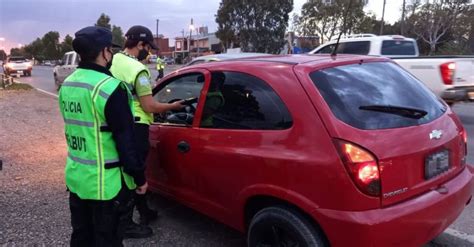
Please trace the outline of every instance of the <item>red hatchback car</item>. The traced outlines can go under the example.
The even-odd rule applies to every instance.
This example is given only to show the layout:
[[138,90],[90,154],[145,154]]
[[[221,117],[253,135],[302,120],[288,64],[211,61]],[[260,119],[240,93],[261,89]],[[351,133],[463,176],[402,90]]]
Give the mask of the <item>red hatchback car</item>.
[[328,56],[324,55],[294,55],[250,58],[195,65],[175,72],[163,79],[154,90],[154,98],[161,102],[171,102],[182,99],[189,99],[188,106],[181,111],[155,115],[155,122],[150,128],[150,154],[148,158],[148,179],[151,190],[172,198],[246,234],[249,246],[419,246],[429,241],[445,230],[461,213],[471,199],[473,191],[473,175],[466,166],[467,135],[458,117],[438,98],[419,81],[389,59],[347,55]]

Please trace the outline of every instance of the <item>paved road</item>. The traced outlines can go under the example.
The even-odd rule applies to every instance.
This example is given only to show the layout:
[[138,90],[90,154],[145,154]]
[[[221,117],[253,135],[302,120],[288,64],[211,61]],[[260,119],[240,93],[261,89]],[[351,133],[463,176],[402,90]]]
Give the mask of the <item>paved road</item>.
[[[453,225],[444,233],[424,247],[452,246],[474,246],[474,201],[465,209],[463,213]],[[208,234],[209,238],[224,240],[222,235],[227,235],[229,239],[223,241],[233,242],[232,246],[238,246],[246,242],[243,237],[239,239],[239,234],[227,228],[221,229],[218,224],[210,220],[206,223],[202,223],[202,216],[194,216],[195,220],[191,218],[184,219],[186,224],[199,225],[200,231],[210,231]],[[457,113],[467,130],[469,138],[468,151],[468,163],[474,165],[474,103],[454,105],[453,110]],[[32,77],[22,77],[17,80],[28,83],[35,87],[51,93],[56,93],[53,78],[52,67],[39,66],[35,66],[33,70]],[[176,215],[184,215],[195,214],[193,211],[177,205],[171,207],[175,210],[169,219],[167,216],[164,220],[171,224],[171,222]],[[168,209],[174,202],[166,202],[164,206],[157,204],[160,211]],[[152,70],[154,79],[156,76],[156,71]],[[175,224],[183,225],[183,221]],[[170,72],[169,68],[165,73],[166,74]],[[162,202],[167,200],[159,199]],[[178,220],[181,220],[178,216]],[[219,230],[214,229],[219,228]]]

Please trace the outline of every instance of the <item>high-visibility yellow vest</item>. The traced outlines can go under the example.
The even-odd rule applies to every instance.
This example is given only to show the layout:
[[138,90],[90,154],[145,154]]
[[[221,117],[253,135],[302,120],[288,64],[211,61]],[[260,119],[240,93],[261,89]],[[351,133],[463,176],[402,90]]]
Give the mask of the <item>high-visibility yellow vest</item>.
[[[68,153],[65,170],[65,178],[68,189],[82,199],[97,200],[111,200],[117,195],[122,186],[122,176],[128,189],[136,189],[133,178],[124,172],[122,167],[106,167],[110,164],[116,164],[120,161],[115,142],[110,131],[108,131],[104,110],[109,97],[119,86],[127,88],[123,82],[103,73],[92,70],[78,68],[63,83],[59,93],[59,105],[65,124],[65,135],[68,146]],[[132,111],[131,95],[129,91],[129,104]]]
[[133,103],[136,120],[135,122],[150,125],[153,121],[153,114],[145,112],[142,107],[140,103],[137,95],[135,89],[135,83],[137,78],[139,74],[145,71],[149,78],[151,74],[146,66],[134,58],[126,55],[122,53],[118,53],[114,55],[112,63],[110,70],[114,77],[120,80],[125,82],[129,88],[133,96]]

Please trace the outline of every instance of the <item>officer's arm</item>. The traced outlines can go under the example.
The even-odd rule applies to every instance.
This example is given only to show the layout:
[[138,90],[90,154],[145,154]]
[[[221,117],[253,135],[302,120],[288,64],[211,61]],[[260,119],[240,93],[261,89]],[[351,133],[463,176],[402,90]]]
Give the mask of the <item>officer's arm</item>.
[[145,171],[144,161],[139,156],[136,148],[133,130],[134,126],[134,121],[130,107],[128,104],[128,97],[126,89],[119,86],[110,96],[105,107],[105,117],[110,130],[114,139],[119,156],[120,162],[123,167],[125,172],[134,178],[135,183],[139,186],[142,186],[146,182],[144,170]]
[[183,107],[179,102],[171,103],[173,104],[162,103],[155,101],[152,96],[151,82],[147,72],[141,72],[137,77],[135,81],[135,90],[138,96],[139,101],[142,108],[145,112],[150,113],[160,113],[165,112],[171,110],[177,110]]
[[181,101],[175,102],[170,104],[166,103],[162,103],[155,101],[151,95],[147,95],[143,96],[139,97],[140,104],[145,112],[150,113],[160,113],[165,112],[171,110],[177,110],[182,108]]

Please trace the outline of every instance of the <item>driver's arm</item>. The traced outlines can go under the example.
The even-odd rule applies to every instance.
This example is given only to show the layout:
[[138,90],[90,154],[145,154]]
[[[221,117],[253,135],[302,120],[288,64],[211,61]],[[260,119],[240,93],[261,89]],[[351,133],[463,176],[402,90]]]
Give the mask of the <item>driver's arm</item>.
[[146,71],[142,71],[137,77],[135,84],[135,89],[141,106],[144,111],[148,113],[160,113],[165,112],[171,110],[178,110],[183,108],[182,101],[175,102],[171,104],[163,103],[158,102],[154,100],[152,96],[151,79]]

